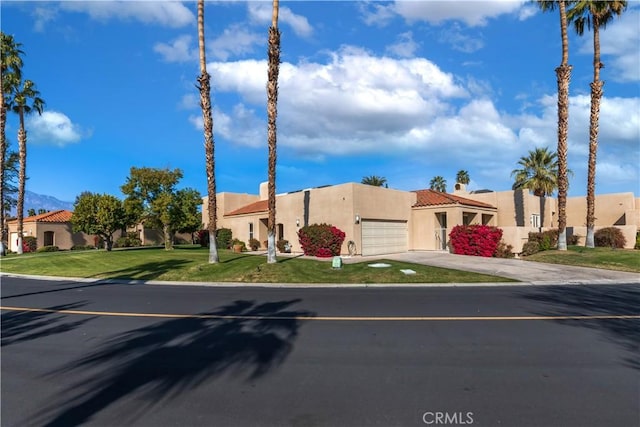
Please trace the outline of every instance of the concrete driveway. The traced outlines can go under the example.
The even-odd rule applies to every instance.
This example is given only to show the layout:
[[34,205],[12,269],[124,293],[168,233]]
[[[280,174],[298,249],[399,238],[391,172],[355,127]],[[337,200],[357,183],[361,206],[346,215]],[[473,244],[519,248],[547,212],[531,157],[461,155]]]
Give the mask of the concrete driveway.
[[525,282],[538,283],[610,283],[635,283],[640,284],[640,274],[592,268],[534,262],[517,259],[489,258],[471,256],[457,255],[444,252],[430,251],[412,251],[404,253],[348,258],[343,259],[344,263],[363,262],[372,262],[382,259],[386,259],[409,262],[439,267],[469,271],[511,278]]

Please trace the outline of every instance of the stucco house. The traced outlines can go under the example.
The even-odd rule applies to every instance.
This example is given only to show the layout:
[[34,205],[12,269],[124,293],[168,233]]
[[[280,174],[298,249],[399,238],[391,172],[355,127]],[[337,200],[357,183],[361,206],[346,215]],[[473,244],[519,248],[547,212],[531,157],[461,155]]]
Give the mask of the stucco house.
[[[55,245],[62,249],[70,249],[75,245],[94,245],[94,237],[83,233],[73,233],[71,223],[72,212],[67,210],[58,210],[24,218],[23,221],[23,236],[32,236],[36,237],[38,243],[38,247]],[[16,252],[18,247],[18,222],[16,218],[7,222],[9,233],[9,250]]]
[[[288,239],[293,252],[301,252],[296,232],[303,226],[316,223],[329,223],[341,229],[346,235],[341,253],[348,254],[348,242],[354,242],[357,255],[375,255],[416,250],[447,250],[448,236],[454,226],[460,224],[484,224],[502,228],[504,241],[513,246],[515,252],[520,252],[529,232],[557,227],[556,199],[552,198],[540,198],[524,190],[496,192],[487,190],[470,192],[461,184],[456,184],[453,194],[430,190],[404,191],[353,183],[312,188],[276,195],[277,240]],[[234,237],[244,241],[255,238],[266,248],[268,211],[267,202],[267,183],[262,183],[258,194],[221,193],[217,195],[217,228],[231,228]],[[614,225],[623,230],[629,247],[633,247],[640,220],[640,200],[631,193],[598,196],[596,204],[596,229]],[[586,208],[581,205],[584,197],[568,198],[568,233],[585,237],[584,216]],[[205,227],[208,221],[207,200],[206,196],[203,200],[202,216]]]

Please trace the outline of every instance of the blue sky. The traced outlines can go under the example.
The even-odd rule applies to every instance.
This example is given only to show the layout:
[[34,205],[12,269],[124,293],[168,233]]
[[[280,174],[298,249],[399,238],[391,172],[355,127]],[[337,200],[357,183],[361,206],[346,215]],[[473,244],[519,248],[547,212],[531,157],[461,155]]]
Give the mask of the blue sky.
[[[509,190],[512,183],[510,175],[520,157],[536,147],[556,148],[556,68],[560,61],[559,19],[556,13],[543,14],[527,1],[410,1],[406,2],[282,1],[281,5],[282,57],[279,86],[277,189],[279,193],[316,186],[360,181],[364,175],[385,176],[391,188],[410,190],[427,188],[431,177],[443,175],[451,192],[457,170],[466,169],[471,177],[470,189]],[[28,118],[29,149],[27,190],[71,201],[83,190],[118,195],[131,166],[181,168],[185,174],[180,187],[192,187],[206,194],[202,123],[195,84],[198,76],[196,2],[2,1],[2,31],[13,35],[25,52],[24,76],[35,81],[46,103],[45,114]],[[266,44],[271,2],[224,1],[205,4],[208,71],[212,74],[217,191],[256,193],[267,175],[266,110]],[[596,192],[640,192],[640,2],[630,2],[629,10],[601,33],[604,89],[601,112]],[[570,95],[569,167],[575,172],[570,182],[569,196],[585,195],[588,148],[589,84],[592,78],[592,35],[578,37],[571,31],[569,60],[573,67]],[[14,149],[17,144],[17,117],[10,117],[6,133]]]

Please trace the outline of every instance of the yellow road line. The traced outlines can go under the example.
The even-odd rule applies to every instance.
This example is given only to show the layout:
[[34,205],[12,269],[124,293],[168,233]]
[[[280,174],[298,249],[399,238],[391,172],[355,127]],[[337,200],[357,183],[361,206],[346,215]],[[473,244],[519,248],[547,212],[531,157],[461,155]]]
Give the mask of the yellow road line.
[[262,316],[238,315],[192,314],[176,314],[121,312],[70,310],[60,310],[39,308],[0,306],[0,310],[80,315],[126,317],[161,318],[183,318],[229,320],[292,320],[341,321],[470,321],[529,320],[595,320],[640,319],[640,315],[599,315],[567,316],[456,316],[449,317],[445,316],[319,316]]

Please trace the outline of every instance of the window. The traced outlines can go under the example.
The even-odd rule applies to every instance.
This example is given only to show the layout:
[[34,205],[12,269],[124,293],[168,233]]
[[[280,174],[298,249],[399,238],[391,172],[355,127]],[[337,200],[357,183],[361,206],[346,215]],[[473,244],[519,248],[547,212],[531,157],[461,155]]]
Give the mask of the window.
[[254,238],[254,230],[253,223],[249,223],[249,240]]
[[531,226],[535,228],[539,228],[540,226],[540,215],[538,214],[531,214],[530,220]]
[[283,240],[284,238],[284,227],[281,223],[277,225],[278,234],[278,240]]

